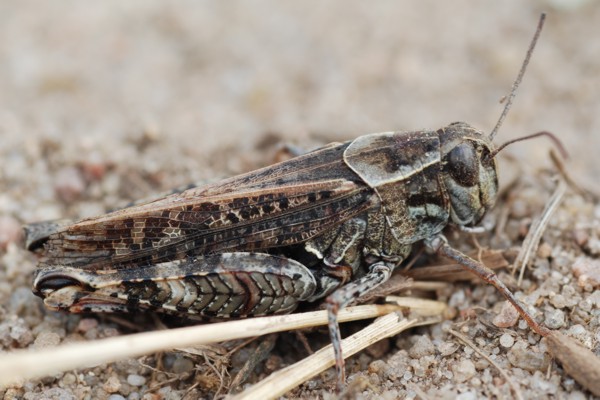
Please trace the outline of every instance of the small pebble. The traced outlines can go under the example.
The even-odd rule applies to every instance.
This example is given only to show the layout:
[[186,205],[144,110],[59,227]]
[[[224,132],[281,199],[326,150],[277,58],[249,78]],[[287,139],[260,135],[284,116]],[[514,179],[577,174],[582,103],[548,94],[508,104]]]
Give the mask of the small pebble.
[[417,377],[422,378],[426,376],[426,368],[425,368],[417,363],[418,364],[411,364],[411,368],[412,366],[414,376]]
[[89,372],[89,373],[83,376],[83,381],[87,386],[94,387],[100,384],[99,379],[96,375],[91,372]]
[[579,324],[576,324],[572,326],[567,330],[567,334],[580,341],[583,343],[588,337],[588,333],[586,329],[586,328]]
[[599,308],[600,308],[600,291],[594,291],[587,299],[594,307]]
[[588,241],[588,242],[586,247],[591,255],[596,256],[600,255],[600,238],[594,237]]
[[387,367],[387,365],[385,361],[381,360],[375,360],[369,364],[368,371],[369,373],[376,374],[381,374]]
[[600,260],[592,259],[585,257],[580,257],[574,261],[573,268],[573,273],[578,279],[578,286],[583,287],[590,285],[594,288],[600,288]]
[[42,348],[55,346],[59,344],[61,340],[60,336],[54,332],[50,332],[44,331],[39,333],[35,340],[33,345],[37,348]]
[[462,360],[452,366],[452,371],[454,375],[455,380],[460,383],[464,382],[472,378],[476,373],[475,364],[470,360]]
[[507,333],[506,333],[502,335],[499,340],[500,345],[505,348],[511,348],[514,344],[514,340],[513,336]]
[[481,387],[482,381],[476,376],[470,380],[469,384],[473,387]]
[[113,394],[108,397],[108,400],[126,400],[126,398],[121,395],[117,394]]
[[578,304],[579,311],[580,310],[585,312],[589,312],[592,310],[593,302],[589,299],[582,299]]
[[475,366],[478,371],[480,371],[484,370],[489,367],[490,363],[486,360],[484,359],[480,359],[475,362]]
[[565,313],[561,310],[556,309],[547,310],[544,314],[545,320],[545,324],[548,328],[553,329],[559,329],[564,325],[565,321]]
[[438,350],[441,356],[444,357],[448,356],[452,354],[458,350],[458,346],[456,343],[450,342],[441,342],[438,346]]
[[566,306],[566,302],[565,298],[562,294],[558,294],[551,297],[550,302],[555,308],[560,309],[564,308]]
[[540,394],[548,394],[548,395],[556,393],[558,389],[557,384],[551,380],[547,380],[541,371],[537,371],[531,381],[531,389]]
[[121,385],[120,381],[118,377],[114,375],[111,375],[106,381],[103,386],[103,389],[108,393],[114,393],[118,392],[121,387]]
[[7,337],[6,339],[0,339],[0,342],[4,343],[7,347],[12,345],[12,342],[15,341],[20,347],[24,347],[28,345],[34,341],[34,337],[33,333],[29,328],[23,319],[17,318],[16,320],[12,320],[6,324],[3,324],[2,330],[6,329]]
[[381,367],[383,375],[388,379],[394,381],[401,377],[405,372],[411,359],[409,357],[405,350],[400,350],[395,353],[387,359],[387,363],[383,364],[377,364],[377,367]]
[[[23,394],[22,389],[13,388],[9,388],[4,392],[4,396],[3,399],[6,400],[19,400],[23,398]],[[0,390],[0,394],[2,393]]]
[[132,386],[137,386],[135,387],[143,386],[146,382],[146,378],[140,375],[134,374],[130,374],[127,378],[127,382]]
[[352,384],[357,383],[361,380],[366,380],[363,385],[361,382],[361,388],[366,386],[367,387],[369,386],[367,385],[381,386],[381,378],[376,374],[369,374],[368,378],[366,379],[362,376],[356,376],[359,374],[357,374],[353,375],[354,379],[352,380]]
[[173,373],[180,374],[188,373],[194,369],[194,363],[189,359],[185,357],[178,357],[174,362],[172,367],[171,369]]
[[546,371],[550,362],[550,356],[546,353],[533,351],[529,348],[525,348],[521,346],[514,345],[510,350],[507,357],[509,361],[513,366],[529,371]]
[[66,386],[70,386],[76,383],[77,381],[77,377],[72,373],[67,373],[63,376],[62,381]]
[[435,352],[435,347],[427,335],[422,335],[420,336],[415,336],[414,344],[408,351],[410,357],[415,358],[420,358],[429,355],[433,355]]
[[517,322],[519,318],[519,314],[512,304],[507,301],[505,301],[502,306],[500,313],[494,317],[492,322],[496,326],[500,328],[506,328],[514,326]]
[[528,328],[528,325],[526,321],[522,319],[520,321],[519,319],[518,327],[520,330],[524,330]]
[[578,246],[582,247],[583,248],[587,243],[589,239],[589,235],[587,231],[583,229],[575,229],[573,233],[573,235],[574,239]]
[[565,301],[565,307],[569,308],[574,307],[576,306],[581,299],[581,297],[574,286],[570,285],[566,285],[562,287],[561,293],[564,297]]
[[75,400],[75,396],[69,391],[65,389],[55,387],[53,388],[43,389],[41,393],[38,393],[38,397],[35,398],[39,399],[74,400]]

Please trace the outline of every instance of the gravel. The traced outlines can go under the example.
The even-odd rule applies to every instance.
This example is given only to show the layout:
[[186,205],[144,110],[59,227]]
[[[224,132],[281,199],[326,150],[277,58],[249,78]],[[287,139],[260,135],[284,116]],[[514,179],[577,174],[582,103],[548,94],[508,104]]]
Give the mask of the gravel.
[[452,367],[453,376],[456,382],[460,383],[465,382],[475,376],[476,372],[475,366],[472,361],[466,359],[460,361]]
[[421,335],[414,338],[414,345],[410,348],[408,352],[411,358],[421,358],[435,353],[435,347],[433,343],[429,337],[425,335]]
[[546,353],[540,352],[538,349],[532,348],[521,341],[513,346],[507,354],[508,359],[513,366],[529,371],[546,371],[550,362],[550,356]]
[[565,322],[565,313],[561,310],[553,309],[549,309],[551,310],[546,311],[544,318],[544,323],[548,328],[553,329],[559,329],[564,326]]
[[513,336],[507,333],[505,333],[499,338],[499,342],[502,347],[507,348],[511,348],[514,344],[515,342]]
[[136,387],[143,386],[146,382],[146,378],[142,376],[134,374],[130,374],[127,378],[127,382],[131,385]]

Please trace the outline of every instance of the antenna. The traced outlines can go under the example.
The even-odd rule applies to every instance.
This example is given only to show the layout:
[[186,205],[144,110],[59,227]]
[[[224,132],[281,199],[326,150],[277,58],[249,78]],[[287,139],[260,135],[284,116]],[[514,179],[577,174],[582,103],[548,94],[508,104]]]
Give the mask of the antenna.
[[516,142],[527,140],[538,137],[543,136],[549,137],[552,140],[564,159],[569,158],[568,154],[562,143],[553,133],[546,131],[542,131],[537,133],[522,137],[507,141],[490,153],[487,157],[489,159],[493,158],[502,150],[509,145]]
[[490,141],[493,139],[503,122],[512,104],[512,102],[516,94],[518,88],[521,82],[540,34],[544,24],[546,13],[541,13],[539,21],[534,36],[530,44],[524,60],[518,75],[512,86],[510,93],[506,99],[505,97],[506,103],[504,109],[492,131],[489,136]]

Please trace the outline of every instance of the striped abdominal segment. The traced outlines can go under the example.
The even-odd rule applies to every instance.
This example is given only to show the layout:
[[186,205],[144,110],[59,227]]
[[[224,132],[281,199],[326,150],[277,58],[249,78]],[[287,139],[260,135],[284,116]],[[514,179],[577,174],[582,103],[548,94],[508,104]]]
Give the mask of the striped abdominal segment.
[[268,315],[288,313],[294,310],[300,301],[306,301],[316,290],[315,276],[305,267],[296,261],[268,254],[235,252],[168,262],[152,266],[118,270],[89,272],[73,268],[41,268],[36,276],[34,285],[38,292],[43,295],[45,303],[50,308],[67,310],[71,312],[130,311],[138,309],[154,309],[169,313],[224,318]]

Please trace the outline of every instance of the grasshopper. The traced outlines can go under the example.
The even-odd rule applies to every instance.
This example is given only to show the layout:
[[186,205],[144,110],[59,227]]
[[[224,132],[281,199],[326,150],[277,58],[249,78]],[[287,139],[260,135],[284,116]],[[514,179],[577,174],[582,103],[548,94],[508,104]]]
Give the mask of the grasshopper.
[[[119,312],[153,310],[180,315],[216,318],[235,318],[290,313],[301,303],[326,299],[329,316],[329,330],[335,353],[339,387],[346,380],[336,313],[353,300],[388,280],[394,271],[409,255],[412,245],[421,241],[429,248],[455,260],[496,288],[510,301],[535,332],[545,336],[548,331],[538,323],[490,269],[449,246],[441,231],[452,224],[464,230],[473,229],[495,202],[498,190],[496,156],[509,142],[497,148],[491,142],[508,110],[543,25],[543,14],[521,70],[496,127],[489,136],[461,121],[440,129],[370,134],[342,143],[334,143],[283,162],[212,184],[202,185],[93,218],[71,223],[38,223],[26,227],[29,250],[41,249],[43,255],[35,274],[33,290],[50,309],[74,312]],[[543,135],[554,137],[546,131],[517,140]]]

